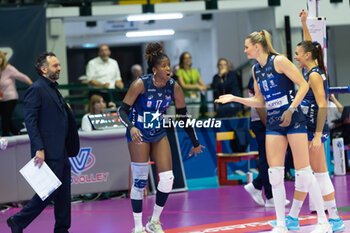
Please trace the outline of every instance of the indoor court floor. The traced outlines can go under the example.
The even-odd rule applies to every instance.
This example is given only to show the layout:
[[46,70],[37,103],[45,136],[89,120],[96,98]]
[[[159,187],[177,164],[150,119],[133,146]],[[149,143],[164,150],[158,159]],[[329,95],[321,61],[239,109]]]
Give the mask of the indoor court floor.
[[[274,208],[267,208],[259,206],[248,196],[242,185],[238,186],[227,186],[211,189],[206,189],[176,193],[170,195],[166,206],[161,217],[161,222],[166,233],[187,233],[222,232],[228,233],[233,232],[265,232],[271,229],[267,221],[274,219]],[[130,200],[125,198],[72,204],[72,226],[69,233],[130,233],[133,226],[133,221]],[[350,232],[350,175],[345,176],[337,176],[332,179],[334,183],[338,208],[346,226],[345,232]],[[44,211],[36,220],[23,231],[26,233],[48,233],[53,232],[54,219],[53,208],[48,206]],[[316,216],[309,213],[307,197],[301,212],[301,228],[300,233],[310,232],[313,228],[312,224],[316,222]],[[7,233],[11,232],[6,223],[7,218],[21,209],[13,208],[0,213],[0,233]],[[147,219],[152,213],[155,195],[144,198],[144,206],[143,222],[146,224]],[[292,200],[294,186],[294,182],[286,182],[287,199]],[[288,213],[290,205],[285,209]]]

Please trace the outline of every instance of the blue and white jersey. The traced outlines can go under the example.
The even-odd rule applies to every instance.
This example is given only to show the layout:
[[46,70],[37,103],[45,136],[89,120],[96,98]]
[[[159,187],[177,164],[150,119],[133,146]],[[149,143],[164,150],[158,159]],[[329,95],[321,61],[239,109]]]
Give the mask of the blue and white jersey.
[[[135,101],[131,109],[129,117],[130,121],[140,130],[143,136],[143,142],[153,142],[158,140],[165,136],[167,132],[163,128],[164,114],[166,110],[170,105],[174,98],[174,88],[175,82],[172,78],[168,81],[164,87],[160,88],[155,86],[153,82],[153,74],[148,74],[140,77],[144,84],[144,93],[139,95]],[[132,141],[130,136],[130,132],[127,130],[127,135],[128,141]]]
[[[310,88],[301,103],[302,110],[306,119],[306,122],[308,131],[310,131],[315,132],[317,124],[317,117],[319,108],[315,97],[313,92],[311,88]],[[327,101],[328,97],[328,85],[327,80],[325,75],[322,71],[317,65],[316,67],[313,67],[308,73],[305,69],[304,76],[304,77],[307,82],[309,81],[309,77],[311,73],[316,72],[322,77],[326,101]],[[327,133],[329,129],[328,128],[327,120],[323,128],[323,133]]]
[[[276,55],[269,55],[267,59],[265,66],[261,67],[259,63],[255,64],[254,69],[254,74],[260,90],[265,100],[265,104],[267,112],[267,129],[273,129],[284,128],[278,125],[282,123],[281,121],[281,117],[284,112],[288,109],[295,97],[295,91],[294,84],[287,76],[283,74],[277,73],[274,67],[274,60],[276,57]],[[303,115],[299,106],[298,107],[292,116],[292,120],[290,124],[291,125],[304,121]]]

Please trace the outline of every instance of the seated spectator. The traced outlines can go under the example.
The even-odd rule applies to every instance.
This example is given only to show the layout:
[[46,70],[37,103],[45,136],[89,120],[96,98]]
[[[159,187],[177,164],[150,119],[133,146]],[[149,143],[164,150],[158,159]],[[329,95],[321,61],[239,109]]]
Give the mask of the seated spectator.
[[336,98],[334,94],[330,94],[327,108],[327,121],[329,129],[331,130],[335,128],[335,121],[339,120],[341,118],[344,107],[343,106]]
[[17,103],[18,98],[18,94],[16,88],[16,79],[29,85],[33,84],[32,83],[31,79],[26,75],[20,72],[13,66],[7,62],[6,58],[4,53],[0,51],[0,113],[2,121],[2,136],[10,136],[10,132],[13,135],[18,135],[19,133],[18,129],[16,129],[11,119],[13,113]]
[[[242,96],[241,92],[238,85],[238,79],[236,73],[228,70],[228,61],[223,58],[218,60],[217,68],[218,66],[218,72],[213,78],[211,86],[214,92],[214,99],[217,99],[221,95],[228,94],[232,94],[236,96]],[[241,107],[240,103],[232,102],[224,104],[219,103],[215,105],[216,110],[217,114],[217,117],[231,117],[236,115],[240,111]]]
[[139,77],[143,75],[143,70],[141,66],[142,65],[136,64],[134,64],[131,68],[131,79],[129,80],[128,81],[125,86],[127,88],[129,88],[132,82],[134,81]]
[[117,61],[109,57],[111,53],[108,45],[101,45],[99,49],[98,55],[99,56],[89,61],[86,72],[87,78],[90,85],[103,88],[107,88],[112,89],[116,87],[123,90],[124,86],[121,77],[119,67]]
[[171,77],[177,82],[178,80],[178,76],[176,75],[178,71],[180,68],[181,67],[177,64],[175,65],[174,65],[172,69],[172,73]]
[[103,99],[102,96],[96,95],[92,95],[89,101],[88,109],[88,113],[84,115],[82,119],[81,130],[84,131],[92,131],[93,129],[92,125],[88,117],[89,115],[100,114],[105,113],[106,108],[106,104]]
[[[180,68],[176,74],[178,77],[178,82],[183,89],[185,90],[184,94],[188,112],[192,118],[197,119],[199,115],[200,105],[199,103],[201,99],[200,98],[199,91],[206,91],[207,87],[202,80],[198,70],[196,69],[192,69],[192,63],[191,56],[189,52],[183,52],[180,56],[180,60],[179,64]],[[185,91],[187,90],[194,90],[192,91]],[[191,104],[195,102],[197,104]]]

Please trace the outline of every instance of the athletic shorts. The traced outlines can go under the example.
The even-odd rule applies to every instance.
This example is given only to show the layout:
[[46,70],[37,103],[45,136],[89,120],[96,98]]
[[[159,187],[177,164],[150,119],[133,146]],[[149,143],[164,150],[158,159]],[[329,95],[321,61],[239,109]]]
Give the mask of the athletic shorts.
[[303,133],[307,133],[307,128],[304,120],[293,124],[286,127],[276,126],[267,126],[266,133],[268,135],[278,135],[285,136],[288,134]]
[[[143,142],[147,142],[148,143],[158,141],[164,137],[167,136],[167,133],[165,129],[163,129],[159,131],[158,130],[155,134],[151,133],[150,132],[143,129],[140,131],[142,135]],[[127,141],[128,143],[132,141],[131,137],[130,132],[128,129],[126,133]]]
[[[330,135],[326,132],[322,132],[321,141],[322,143],[326,142],[329,136]],[[314,131],[307,131],[308,139],[308,141],[312,141],[314,137],[315,133]]]

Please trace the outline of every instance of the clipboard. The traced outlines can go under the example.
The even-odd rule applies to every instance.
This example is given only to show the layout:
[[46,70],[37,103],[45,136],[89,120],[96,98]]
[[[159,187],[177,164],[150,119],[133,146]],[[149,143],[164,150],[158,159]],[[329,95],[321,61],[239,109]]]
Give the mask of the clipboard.
[[48,197],[62,184],[61,182],[45,162],[45,160],[40,169],[38,165],[36,167],[34,163],[34,158],[33,158],[21,169],[19,171],[26,180],[37,194],[42,200],[43,201]]

